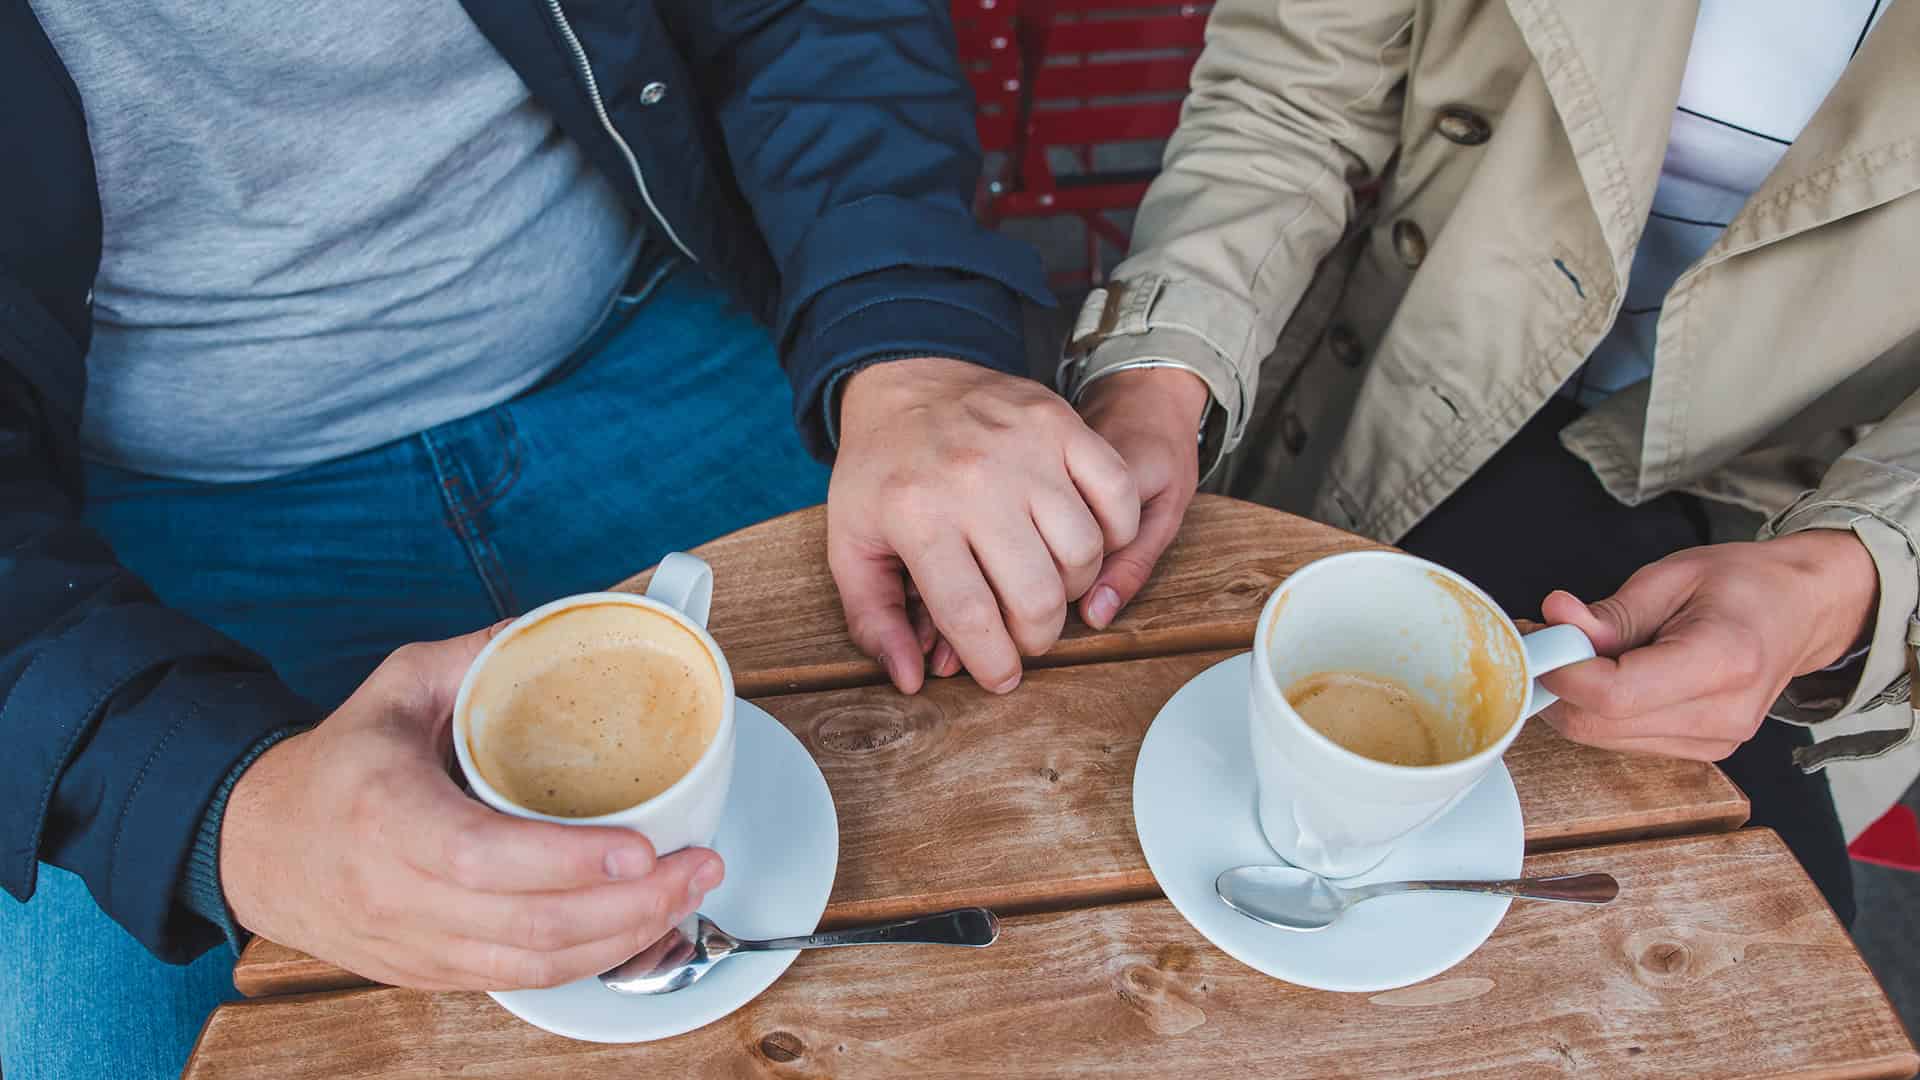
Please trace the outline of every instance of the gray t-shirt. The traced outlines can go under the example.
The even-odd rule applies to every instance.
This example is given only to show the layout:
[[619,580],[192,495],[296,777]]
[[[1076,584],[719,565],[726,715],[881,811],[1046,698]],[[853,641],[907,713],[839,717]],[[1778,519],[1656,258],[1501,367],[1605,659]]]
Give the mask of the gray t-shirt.
[[80,440],[88,459],[159,475],[214,481],[261,479],[383,443],[495,405],[539,381],[591,333],[628,275],[642,232],[611,183],[589,165],[454,0],[264,0],[241,4],[201,0],[29,0],[82,93],[104,212],[105,252],[94,292],[94,333]]

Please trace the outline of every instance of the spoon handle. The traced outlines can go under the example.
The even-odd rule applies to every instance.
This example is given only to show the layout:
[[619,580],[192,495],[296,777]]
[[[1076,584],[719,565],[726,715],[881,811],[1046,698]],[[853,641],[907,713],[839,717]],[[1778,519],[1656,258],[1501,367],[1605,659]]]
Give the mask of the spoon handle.
[[1356,900],[1405,891],[1452,891],[1509,896],[1521,898],[1589,904],[1604,904],[1614,899],[1619,891],[1617,881],[1605,872],[1546,878],[1526,878],[1503,881],[1418,881],[1359,887],[1351,890]]
[[980,947],[992,944],[998,937],[997,917],[983,907],[956,909],[917,918],[821,933],[756,941],[742,941],[736,951],[756,951],[825,948],[875,944],[929,944]]

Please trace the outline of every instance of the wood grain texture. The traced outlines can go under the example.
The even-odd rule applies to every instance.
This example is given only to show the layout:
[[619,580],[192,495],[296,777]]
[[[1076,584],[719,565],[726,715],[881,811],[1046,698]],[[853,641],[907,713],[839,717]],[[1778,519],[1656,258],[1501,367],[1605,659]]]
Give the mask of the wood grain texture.
[[[1180,535],[1141,594],[1106,632],[1095,632],[1071,616],[1061,642],[1045,656],[1028,662],[1041,667],[1249,646],[1258,614],[1271,590],[1293,570],[1327,554],[1381,546],[1340,530],[1264,507],[1218,496],[1200,495],[1191,506]],[[716,587],[709,627],[734,670],[738,692],[745,697],[878,683],[885,678],[878,664],[860,652],[847,637],[842,609],[826,563],[826,513],[817,506],[754,526],[694,549],[715,568]],[[625,591],[644,591],[650,570],[614,587]]]
[[1920,1060],[1872,976],[1809,881],[1771,832],[1752,830],[1529,856],[1527,870],[1538,875],[1604,869],[1621,879],[1621,899],[1601,909],[1518,903],[1489,943],[1456,968],[1424,984],[1380,994],[1333,995],[1274,982],[1218,952],[1159,900],[1009,918],[1000,944],[974,953],[851,949],[807,954],[767,993],[732,1016],[689,1035],[647,1046],[572,1043],[522,1024],[481,995],[373,989],[225,1005],[213,1015],[185,1075],[191,1079],[565,1075],[575,1080],[643,1076],[834,1077],[1156,1077],[1192,1075],[1498,1077],[1536,1075],[1856,1078],[1913,1076]]
[[[841,829],[840,864],[825,924],[836,925],[979,903],[1003,911],[1049,910],[1159,895],[1136,841],[1132,819],[1132,776],[1141,738],[1165,701],[1187,680],[1230,654],[1215,652],[1035,672],[1013,695],[986,696],[964,680],[943,680],[911,699],[879,686],[767,698],[759,702],[806,743],[834,794]],[[1718,770],[1702,763],[1614,754],[1568,743],[1543,724],[1529,725],[1506,756],[1522,801],[1530,847],[1734,828],[1746,819],[1746,800]],[[235,971],[236,985],[249,996],[334,988],[355,981],[349,974],[266,942],[248,947]]]

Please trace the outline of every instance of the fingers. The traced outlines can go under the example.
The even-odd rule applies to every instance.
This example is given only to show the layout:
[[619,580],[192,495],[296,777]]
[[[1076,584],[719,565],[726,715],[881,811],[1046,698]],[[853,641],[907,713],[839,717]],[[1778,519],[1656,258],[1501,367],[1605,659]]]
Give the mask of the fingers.
[[513,620],[507,618],[481,630],[445,640],[407,644],[391,653],[355,692],[354,697],[373,695],[379,706],[414,725],[434,730],[449,721],[460,685],[469,667],[487,643]]
[[566,890],[640,878],[652,872],[656,861],[652,847],[642,835],[623,828],[575,826],[521,819],[492,811],[460,795],[443,773],[430,778],[410,775],[382,786],[387,809],[381,816],[380,842],[390,844],[410,866],[431,877],[471,891],[512,893]]
[[1102,557],[1106,550],[1104,533],[1100,522],[1088,508],[1077,489],[1045,491],[1035,494],[1031,509],[1033,522],[1051,555],[1066,596],[1069,600],[1081,598],[1092,585],[1101,567]]
[[1096,629],[1106,629],[1121,609],[1144,588],[1160,558],[1177,534],[1193,492],[1190,487],[1175,487],[1166,491],[1143,507],[1138,533],[1133,541],[1107,557],[1092,588],[1082,600],[1081,613],[1084,622]]
[[898,558],[877,550],[863,549],[834,535],[829,542],[829,566],[841,596],[850,636],[860,650],[881,661],[894,685],[905,694],[917,693],[924,680],[925,635],[918,632],[908,614],[906,591]]
[[496,943],[531,952],[554,953],[612,938],[622,939],[630,955],[694,909],[720,880],[724,869],[717,855],[707,850],[687,849],[660,859],[654,871],[640,879],[569,891],[531,894],[477,893],[442,884],[425,892],[421,901],[441,909],[449,933],[477,941]]
[[1730,631],[1722,622],[1682,615],[1661,628],[1651,642],[1620,653],[1617,658],[1601,656],[1543,675],[1542,684],[1573,706],[1597,716],[1617,720],[1648,717],[1668,709],[1725,692],[1748,689],[1762,677],[1763,664],[1757,646],[1747,636]]
[[930,614],[923,603],[915,597],[909,604],[910,614],[920,652],[925,655],[932,651],[938,639],[938,635]]
[[1612,596],[1587,606],[1566,591],[1553,591],[1542,604],[1542,613],[1548,624],[1572,624],[1586,633],[1601,656],[1611,657],[1650,642],[1665,623],[1680,611],[1693,594],[1696,578],[1685,561],[1667,560],[1645,567],[1636,573]]
[[[906,555],[908,569],[920,590],[945,645],[984,688],[996,693],[1006,693],[1018,685],[1021,669],[1018,650],[1003,621],[1001,607],[967,543],[956,533],[943,533],[915,546]],[[935,648],[935,671],[942,659],[939,645]]]
[[960,672],[961,664],[951,645],[942,638],[937,643],[931,655],[929,666],[930,673],[939,678],[950,678]]
[[1043,655],[1057,640],[1064,625],[1068,597],[1053,555],[1030,517],[1010,515],[974,532],[971,546],[977,562],[995,593],[1007,631],[1023,656]]
[[1612,751],[1674,757],[1703,761],[1718,761],[1730,755],[1750,734],[1758,719],[1744,729],[1728,721],[1738,708],[1727,702],[1715,700],[1626,721],[1613,720],[1581,710],[1562,701],[1542,713],[1543,718],[1569,740]]
[[1124,459],[1107,441],[1087,428],[1067,438],[1065,460],[1069,476],[1102,530],[1106,551],[1116,551],[1133,542],[1139,531],[1141,511],[1140,495],[1133,476]]

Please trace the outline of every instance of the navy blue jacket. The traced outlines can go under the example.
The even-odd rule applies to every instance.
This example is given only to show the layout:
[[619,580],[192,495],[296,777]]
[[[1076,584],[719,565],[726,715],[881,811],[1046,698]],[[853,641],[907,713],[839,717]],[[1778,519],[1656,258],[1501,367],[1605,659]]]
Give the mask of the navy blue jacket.
[[[943,355],[1023,371],[1016,295],[1044,298],[1045,285],[1033,252],[976,225],[968,210],[979,167],[970,103],[942,0],[463,0],[472,18],[567,133],[649,219],[773,328],[796,397],[797,420],[815,452],[826,455],[820,399],[836,375],[885,355]],[[40,860],[78,872],[106,911],[163,958],[185,960],[220,939],[217,928],[178,899],[207,809],[252,750],[319,717],[246,648],[158,602],[78,517],[83,498],[76,445],[103,222],[81,98],[24,0],[0,0],[0,838],[0,884],[19,899],[32,894]]]

